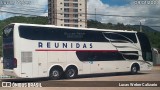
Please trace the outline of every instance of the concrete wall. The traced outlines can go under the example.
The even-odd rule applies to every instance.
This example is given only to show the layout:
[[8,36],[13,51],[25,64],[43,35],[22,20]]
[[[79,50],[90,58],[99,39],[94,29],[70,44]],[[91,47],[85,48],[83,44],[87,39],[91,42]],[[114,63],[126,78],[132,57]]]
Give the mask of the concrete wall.
[[157,50],[153,50],[153,64],[156,65],[160,65],[160,54]]
[[156,60],[154,61],[154,65],[160,65],[160,55],[159,53],[156,57]]
[[3,75],[3,70],[2,72],[3,66],[3,65],[0,61],[0,75]]

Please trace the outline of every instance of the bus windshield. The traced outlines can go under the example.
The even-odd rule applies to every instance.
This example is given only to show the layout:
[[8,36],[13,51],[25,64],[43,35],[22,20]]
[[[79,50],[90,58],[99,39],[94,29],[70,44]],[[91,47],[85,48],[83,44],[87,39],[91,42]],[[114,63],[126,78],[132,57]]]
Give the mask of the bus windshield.
[[152,52],[150,43],[147,37],[144,33],[138,32],[137,34],[139,39],[142,52],[142,56],[145,61],[152,61]]
[[6,69],[13,69],[15,67],[14,64],[14,58],[13,43],[13,31],[14,25],[10,25],[6,27],[5,27],[3,31],[3,68]]

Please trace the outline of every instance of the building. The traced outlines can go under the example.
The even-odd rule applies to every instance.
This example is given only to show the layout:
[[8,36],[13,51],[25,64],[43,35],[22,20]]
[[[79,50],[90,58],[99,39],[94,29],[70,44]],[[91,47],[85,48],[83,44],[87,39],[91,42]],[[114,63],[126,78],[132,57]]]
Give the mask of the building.
[[49,24],[51,24],[59,26],[77,27],[81,27],[83,28],[87,27],[87,0],[48,0],[48,14]]

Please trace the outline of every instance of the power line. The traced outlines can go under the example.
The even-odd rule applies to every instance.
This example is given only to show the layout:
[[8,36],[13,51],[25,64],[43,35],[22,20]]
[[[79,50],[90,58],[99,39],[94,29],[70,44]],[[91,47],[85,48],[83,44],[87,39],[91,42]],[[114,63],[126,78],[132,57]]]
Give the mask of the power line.
[[0,12],[10,13],[13,14],[17,14],[30,16],[37,16],[39,15],[34,15],[23,13],[12,12],[8,11],[4,11],[0,10]]
[[[160,18],[160,16],[155,16],[157,17],[153,16],[129,16],[117,15],[111,15],[101,14],[97,14],[95,15],[106,16],[119,17],[127,17],[140,18]],[[86,15],[94,15],[96,14],[89,13]]]
[[[22,13],[12,12],[8,11],[0,10],[0,12],[4,12],[14,14],[26,15],[33,16],[40,16],[38,15],[30,14]],[[68,18],[63,18],[65,19],[59,18],[53,18],[56,19],[61,20],[70,19]],[[86,19],[76,18],[75,19],[81,20],[85,20]],[[75,18],[73,18],[73,19],[74,19]]]
[[26,7],[31,6],[48,6],[48,4],[44,5],[45,4],[39,4],[35,3],[37,4],[27,4],[29,5],[25,4],[27,5],[15,4],[6,5],[8,4],[4,5],[6,4],[0,4],[0,6],[28,6]]
[[[117,17],[125,17],[138,18],[160,18],[160,16],[129,16],[125,15],[127,16],[123,15],[111,15],[103,14],[99,14],[95,13],[97,14],[93,13],[88,13],[86,14],[88,15],[96,16],[94,15],[103,16]],[[65,12],[60,12],[58,13],[55,14],[73,14],[75,13]],[[87,13],[80,13],[77,12],[77,14],[85,14]]]
[[43,9],[38,9],[40,10],[34,9],[28,9],[22,8],[24,9],[20,8],[12,8],[14,9],[7,8],[4,8],[0,9],[1,10],[8,10],[6,11],[10,10],[14,11],[18,10],[19,11],[23,11],[27,12],[25,11],[30,12],[43,12],[44,14],[45,10]]
[[[33,17],[38,16],[40,15],[37,15],[30,14],[22,13],[18,13],[14,12],[4,11],[0,10],[0,12],[4,12],[13,14],[17,14],[30,16],[35,16]],[[79,17],[78,20],[82,20],[77,22],[86,22],[85,19],[81,19]],[[149,25],[145,25],[143,26],[156,27],[160,27],[160,26],[153,26]],[[60,20],[64,20],[66,19],[58,18],[53,18],[56,19]],[[74,21],[75,20],[71,20],[69,21]],[[69,23],[71,22],[67,22]],[[73,22],[73,23],[74,23],[75,22]]]
[[[100,16],[104,16],[117,17],[124,17],[137,18],[160,18],[160,16],[134,16],[120,15],[113,15],[101,14],[93,13],[95,14],[91,13],[87,13],[88,16],[89,15],[97,16],[95,15]],[[43,9],[38,9],[40,10],[35,9],[27,8],[28,9],[24,8],[23,9],[18,7],[19,11],[25,11],[34,12],[38,12],[36,11],[44,13],[45,10]],[[74,13],[66,12],[61,12],[59,13],[56,14],[72,14]],[[79,14],[86,14],[86,13],[76,13]],[[15,11],[16,8],[11,9],[13,10],[14,9]]]
[[[43,13],[48,13],[46,12],[44,11],[46,10],[41,11],[43,10],[25,10],[21,9],[23,10],[19,9],[18,10],[20,12],[33,12],[38,13],[36,12]],[[11,12],[7,10],[9,9],[1,9],[3,12],[4,10],[9,12]],[[18,9],[12,9],[12,11],[14,11]]]
[[23,6],[23,8],[21,7],[8,6],[2,7],[4,6],[0,6],[2,8],[14,9],[18,9],[31,10],[35,10],[33,9],[38,10],[44,10],[45,8],[32,7],[27,7]]
[[[112,15],[100,14],[96,14],[88,13],[86,14],[88,15],[95,15],[93,16],[97,15],[104,16],[117,17],[125,17],[138,18],[160,18],[160,15],[159,17],[157,16],[130,16],[116,15]],[[5,12],[15,14],[23,14],[25,13],[12,12],[3,10],[1,10],[1,12]],[[63,12],[59,13],[54,13],[57,14],[74,14],[74,13],[66,12]],[[85,14],[87,13],[77,13],[75,14]],[[30,11],[33,12],[38,12],[36,11]],[[29,15],[31,14],[26,14],[24,15]],[[21,11],[23,11],[22,9]],[[43,11],[42,13],[44,13]],[[25,11],[25,10],[24,9],[24,11]]]
[[[20,15],[33,16],[35,17],[35,16],[40,16],[40,15],[35,15],[35,14],[27,14],[27,13],[11,12],[11,11],[0,10],[0,12],[11,13],[11,14],[20,14]],[[103,16],[114,16],[114,17],[143,17],[144,18],[145,17],[145,18],[148,18],[148,16],[121,16],[121,15],[105,15],[105,14],[96,14],[96,15],[103,15]],[[82,20],[77,22],[86,22],[85,19],[78,18],[78,20]],[[61,19],[61,18],[54,18],[54,19],[63,20],[67,19],[67,18]],[[145,25],[150,27],[160,27],[160,26],[151,26],[151,25]],[[159,17],[153,17],[153,16],[150,16],[149,18],[159,18]],[[90,12],[89,15],[95,15],[95,14],[91,14]],[[77,13],[77,14],[84,14],[84,13]],[[62,13],[56,13],[56,14],[62,14]],[[73,13],[67,13],[67,14],[73,14]],[[70,20],[70,21],[73,21],[73,20]],[[68,18],[68,19],[70,19]],[[34,11],[33,11],[34,12]],[[65,13],[65,12],[64,12]],[[77,18],[76,18],[77,19]]]

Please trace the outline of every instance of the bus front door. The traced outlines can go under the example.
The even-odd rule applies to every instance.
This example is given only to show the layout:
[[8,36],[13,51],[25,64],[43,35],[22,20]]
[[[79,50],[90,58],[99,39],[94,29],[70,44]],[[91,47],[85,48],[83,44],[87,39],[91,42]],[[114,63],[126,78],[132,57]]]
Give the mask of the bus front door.
[[83,61],[83,73],[88,74],[92,73],[91,72],[91,63],[93,62],[89,61]]

